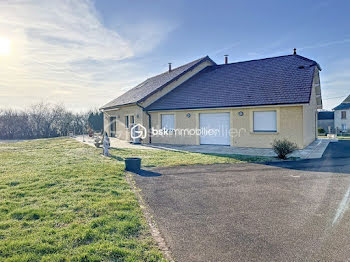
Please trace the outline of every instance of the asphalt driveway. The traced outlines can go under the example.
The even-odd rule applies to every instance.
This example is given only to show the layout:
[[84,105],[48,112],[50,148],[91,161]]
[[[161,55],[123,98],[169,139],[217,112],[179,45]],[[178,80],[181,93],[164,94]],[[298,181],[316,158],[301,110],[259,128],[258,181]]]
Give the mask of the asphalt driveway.
[[137,186],[142,190],[141,194],[150,208],[156,222],[176,261],[350,261],[350,214],[348,207],[350,200],[350,141],[341,141],[329,145],[322,159],[292,162],[257,164],[232,164],[162,168],[153,169],[149,172],[134,176]]

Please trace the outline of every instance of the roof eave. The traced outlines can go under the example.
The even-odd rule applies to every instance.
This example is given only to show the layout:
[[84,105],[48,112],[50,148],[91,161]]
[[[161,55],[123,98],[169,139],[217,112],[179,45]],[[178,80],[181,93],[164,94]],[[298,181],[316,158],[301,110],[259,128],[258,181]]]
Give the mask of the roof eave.
[[292,102],[290,103],[282,103],[264,104],[248,105],[244,105],[232,106],[234,105],[226,106],[222,106],[202,107],[192,107],[176,108],[156,109],[151,109],[145,108],[145,111],[153,112],[160,111],[168,111],[175,110],[173,111],[182,110],[196,110],[205,109],[209,109],[232,108],[248,108],[252,107],[271,106],[296,105],[302,105],[310,103],[308,102]]
[[341,106],[345,104],[343,103],[339,105],[332,109],[335,111],[338,110],[345,110],[350,109],[350,105],[349,107],[342,108],[344,107]]
[[138,102],[131,102],[133,103],[120,104],[112,106],[107,107],[103,107],[99,108],[100,112],[102,110],[108,110],[117,109],[122,106],[127,106],[136,104]]

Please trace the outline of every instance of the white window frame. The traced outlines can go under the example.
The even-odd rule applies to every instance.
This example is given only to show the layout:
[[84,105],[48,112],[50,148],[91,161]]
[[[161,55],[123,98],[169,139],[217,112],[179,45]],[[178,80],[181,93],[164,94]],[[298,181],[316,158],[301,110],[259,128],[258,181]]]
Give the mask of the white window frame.
[[[253,132],[256,133],[277,133],[278,125],[277,120],[278,122],[277,115],[277,110],[268,110],[264,111],[260,110],[262,111],[253,111]],[[261,113],[274,113],[275,120],[273,124],[272,122],[273,127],[271,128],[263,128],[257,127],[257,125],[261,125],[261,123],[257,123],[255,117],[259,117],[258,114]]]
[[[126,114],[128,115],[124,115],[125,127],[126,128],[128,129],[131,128],[134,123],[135,125],[135,115],[133,114]],[[131,122],[131,120],[133,117],[133,122]],[[125,120],[128,119],[128,121]]]
[[[175,115],[173,114],[161,114],[160,118],[161,122],[161,129],[170,130],[168,131],[173,131],[175,128]],[[166,116],[171,116],[172,118],[173,123],[171,124],[173,124],[172,127],[169,128],[163,125],[163,117],[165,117]]]

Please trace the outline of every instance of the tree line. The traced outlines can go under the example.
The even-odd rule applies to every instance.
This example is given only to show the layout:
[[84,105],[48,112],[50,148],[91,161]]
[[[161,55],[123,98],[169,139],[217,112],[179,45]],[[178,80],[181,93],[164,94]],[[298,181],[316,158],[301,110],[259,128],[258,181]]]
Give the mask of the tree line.
[[46,138],[62,136],[68,136],[71,132],[76,135],[77,135],[93,131],[102,131],[103,127],[103,117],[102,113],[96,110],[87,112],[77,113],[68,110],[64,107],[65,106],[45,103],[37,103],[23,110],[5,109],[0,109],[0,139],[23,139]]

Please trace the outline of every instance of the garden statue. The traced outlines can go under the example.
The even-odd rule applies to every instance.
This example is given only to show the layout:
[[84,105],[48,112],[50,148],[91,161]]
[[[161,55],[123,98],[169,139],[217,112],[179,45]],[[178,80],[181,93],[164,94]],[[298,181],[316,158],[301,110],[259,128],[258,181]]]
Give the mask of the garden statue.
[[103,141],[103,155],[105,156],[109,156],[110,140],[107,133],[105,133]]

